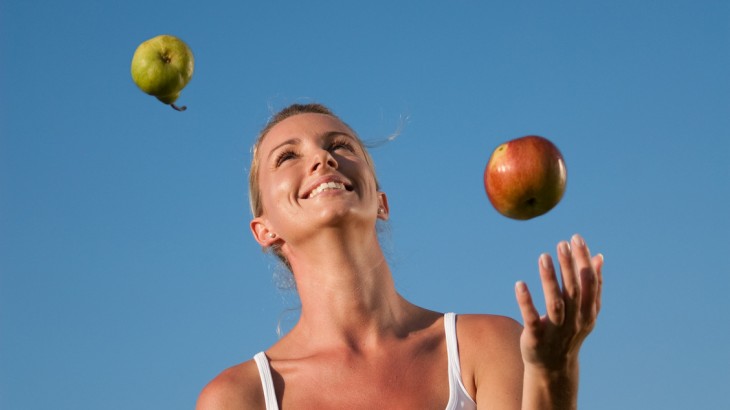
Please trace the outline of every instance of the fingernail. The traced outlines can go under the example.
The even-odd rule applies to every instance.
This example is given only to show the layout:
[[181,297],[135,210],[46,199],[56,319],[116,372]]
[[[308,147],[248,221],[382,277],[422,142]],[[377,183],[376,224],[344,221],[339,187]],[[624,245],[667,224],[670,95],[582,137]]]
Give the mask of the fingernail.
[[585,243],[583,239],[580,235],[576,234],[572,236],[572,241],[576,246],[580,247],[584,247],[585,245]]
[[559,246],[559,249],[562,254],[566,256],[570,256],[570,246],[567,241],[562,241]]
[[525,283],[522,281],[518,281],[515,286],[517,291],[520,293],[525,293],[527,292],[527,288]]
[[550,267],[550,257],[547,253],[543,253],[539,258],[541,266],[545,269],[549,269]]

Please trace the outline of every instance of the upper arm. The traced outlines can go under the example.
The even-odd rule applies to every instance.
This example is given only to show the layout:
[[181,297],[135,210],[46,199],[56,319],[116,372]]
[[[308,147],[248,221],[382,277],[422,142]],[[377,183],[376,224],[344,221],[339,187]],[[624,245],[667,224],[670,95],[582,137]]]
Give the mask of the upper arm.
[[459,345],[462,367],[462,377],[469,378],[468,382],[464,380],[479,408],[519,409],[521,405],[524,368],[520,348],[520,336],[523,328],[519,323],[507,317],[490,315],[468,315],[460,316],[457,322]]
[[255,363],[250,361],[225,370],[204,387],[198,398],[196,410],[256,410],[265,408],[263,392]]

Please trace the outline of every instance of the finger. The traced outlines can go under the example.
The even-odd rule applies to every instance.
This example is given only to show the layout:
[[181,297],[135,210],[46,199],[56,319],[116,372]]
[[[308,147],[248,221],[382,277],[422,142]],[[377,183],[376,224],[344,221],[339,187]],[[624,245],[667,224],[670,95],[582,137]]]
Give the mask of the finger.
[[560,272],[562,280],[565,305],[565,312],[566,320],[571,317],[575,317],[580,301],[580,289],[579,280],[574,267],[571,246],[565,241],[561,241],[558,245],[558,259],[560,266]]
[[592,260],[594,269],[596,273],[597,279],[596,302],[596,316],[600,312],[601,306],[602,287],[603,283],[603,277],[602,273],[604,262],[604,256],[599,253],[598,255],[594,256]]
[[533,334],[539,330],[540,320],[539,313],[535,307],[531,296],[526,284],[522,281],[518,281],[515,286],[516,299],[522,316],[525,329]]
[[595,305],[597,286],[597,280],[595,271],[593,267],[589,251],[584,240],[581,236],[576,234],[571,239],[573,255],[575,266],[580,278],[580,312],[581,318],[584,323],[591,323],[595,318]]
[[549,254],[542,254],[539,259],[539,268],[548,316],[551,322],[556,325],[562,325],[564,321],[565,313],[563,297],[556,275],[552,259]]

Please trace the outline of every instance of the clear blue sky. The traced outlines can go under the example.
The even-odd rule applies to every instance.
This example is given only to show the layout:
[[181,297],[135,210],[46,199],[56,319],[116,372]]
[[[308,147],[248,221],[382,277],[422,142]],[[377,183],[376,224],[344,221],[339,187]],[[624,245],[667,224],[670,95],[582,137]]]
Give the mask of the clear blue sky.
[[[604,309],[582,352],[581,407],[587,409],[730,409],[727,332],[730,288],[730,164],[730,1],[408,1],[328,2],[72,1],[61,2],[9,0],[0,2],[0,407],[4,410],[63,409],[191,409],[202,386],[224,368],[246,360],[275,342],[277,322],[297,300],[277,290],[272,280],[275,262],[258,248],[250,235],[246,179],[252,141],[272,110],[297,101],[320,101],[330,106],[366,139],[383,138],[407,118],[401,137],[373,151],[382,186],[389,195],[392,214],[387,246],[398,289],[413,302],[441,311],[497,313],[519,318],[512,287],[519,278],[538,289],[537,256],[577,231],[584,235],[593,249],[606,254]],[[565,156],[570,181],[563,201],[548,215],[526,222],[509,221],[490,208],[481,178],[490,151],[502,141],[536,133],[554,140]],[[129,76],[130,59],[138,43],[163,33],[178,35],[190,45],[196,57],[195,75],[178,102],[189,109],[179,114],[138,90]]]

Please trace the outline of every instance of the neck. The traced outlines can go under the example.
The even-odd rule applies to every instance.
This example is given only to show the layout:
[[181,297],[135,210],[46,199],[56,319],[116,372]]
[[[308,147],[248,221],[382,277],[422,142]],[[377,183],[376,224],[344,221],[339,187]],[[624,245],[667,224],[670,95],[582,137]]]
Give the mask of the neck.
[[301,335],[313,343],[324,344],[344,344],[353,349],[362,349],[376,345],[386,338],[401,335],[407,330],[406,316],[417,308],[405,300],[396,292],[391,273],[373,230],[369,236],[353,231],[349,236],[335,229],[323,230],[306,241],[306,246],[289,248],[286,253],[293,270],[302,306],[300,320],[292,332]]

